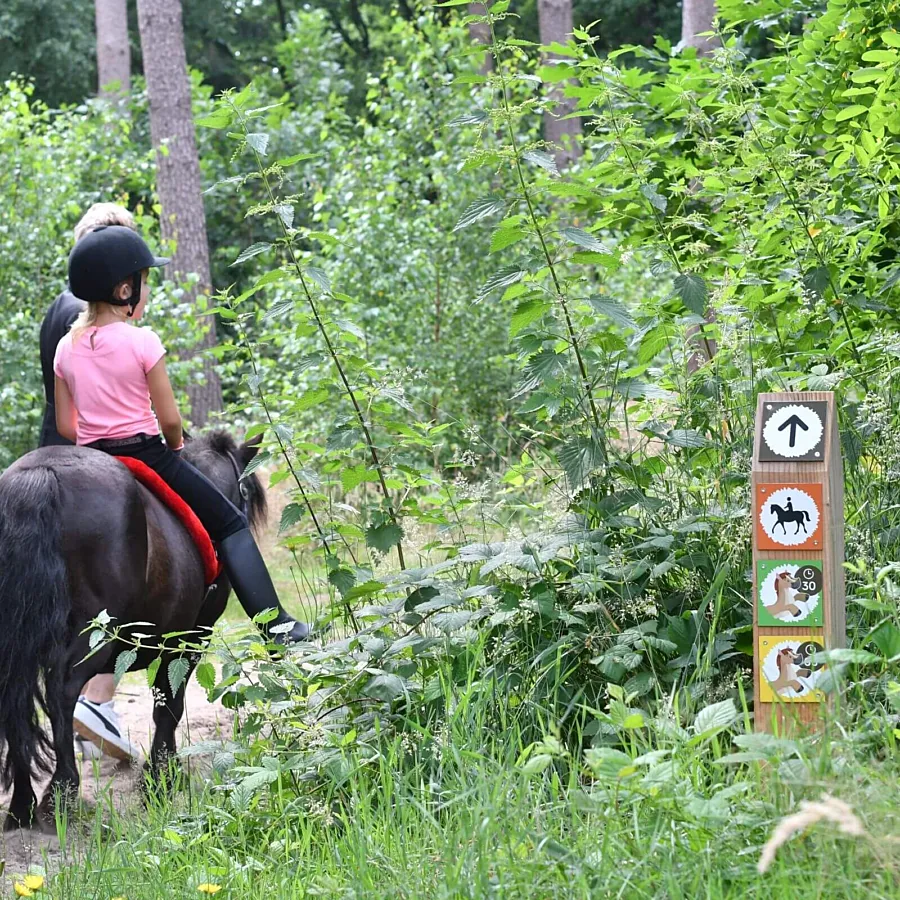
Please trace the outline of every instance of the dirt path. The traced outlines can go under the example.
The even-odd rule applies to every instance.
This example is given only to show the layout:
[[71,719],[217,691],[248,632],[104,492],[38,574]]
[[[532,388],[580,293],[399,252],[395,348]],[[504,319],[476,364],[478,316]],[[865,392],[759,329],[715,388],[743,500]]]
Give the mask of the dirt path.
[[[26,872],[34,865],[52,871],[61,865],[62,856],[57,838],[34,831],[18,831],[6,834],[0,833],[0,871],[5,866],[0,883],[0,896],[4,896],[14,878]],[[118,808],[140,803],[140,765],[134,767],[119,764],[108,756],[99,761],[86,761],[80,765],[82,782],[81,795],[87,809],[92,809],[99,797],[112,799]],[[232,713],[218,704],[213,705],[208,702],[204,691],[191,679],[186,694],[186,712],[179,731],[179,747],[221,737],[226,739],[231,736]],[[153,701],[142,672],[128,677],[118,690],[116,696],[120,721],[130,740],[145,752],[149,749],[152,732]],[[4,819],[9,796],[0,790],[0,819]],[[44,780],[37,792],[40,797],[47,779]],[[192,757],[192,769],[199,759]]]

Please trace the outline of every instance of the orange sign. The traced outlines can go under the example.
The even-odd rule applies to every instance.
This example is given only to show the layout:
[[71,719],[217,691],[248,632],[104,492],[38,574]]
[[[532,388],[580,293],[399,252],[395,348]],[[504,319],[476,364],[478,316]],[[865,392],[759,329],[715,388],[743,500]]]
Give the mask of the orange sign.
[[824,547],[823,534],[823,489],[820,483],[775,483],[757,485],[755,501],[755,524],[758,550],[820,550]]

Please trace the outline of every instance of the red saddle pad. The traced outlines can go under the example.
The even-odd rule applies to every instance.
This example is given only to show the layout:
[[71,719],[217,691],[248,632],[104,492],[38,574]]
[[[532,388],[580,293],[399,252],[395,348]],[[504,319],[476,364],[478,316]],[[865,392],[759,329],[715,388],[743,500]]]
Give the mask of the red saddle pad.
[[208,533],[188,504],[174,491],[170,488],[156,472],[139,460],[128,457],[115,457],[129,469],[136,479],[172,511],[189,533],[199,552],[204,565],[204,577],[207,585],[211,584],[221,575],[221,566]]

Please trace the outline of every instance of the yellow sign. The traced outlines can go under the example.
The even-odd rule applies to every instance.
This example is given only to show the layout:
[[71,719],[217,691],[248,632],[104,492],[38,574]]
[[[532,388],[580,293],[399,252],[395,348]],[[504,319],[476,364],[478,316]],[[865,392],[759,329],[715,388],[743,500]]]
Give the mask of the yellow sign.
[[801,634],[792,636],[770,635],[760,637],[757,663],[760,668],[760,701],[764,703],[785,702],[820,702],[824,700],[824,692],[817,686],[827,668],[824,663],[815,659],[817,654],[823,654],[825,650],[822,635]]

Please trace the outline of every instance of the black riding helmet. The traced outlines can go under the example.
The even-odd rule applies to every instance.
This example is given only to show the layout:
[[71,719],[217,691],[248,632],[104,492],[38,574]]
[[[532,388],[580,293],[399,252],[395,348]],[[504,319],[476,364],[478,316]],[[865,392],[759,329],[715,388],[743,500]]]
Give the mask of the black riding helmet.
[[[154,256],[145,242],[137,233],[124,226],[101,226],[88,233],[75,246],[70,255],[68,264],[69,288],[75,296],[87,302],[104,302],[114,305],[131,307],[130,317],[140,300],[141,273],[144,269],[165,266],[170,260]],[[123,301],[113,297],[115,286],[132,276],[134,285],[131,298]]]

